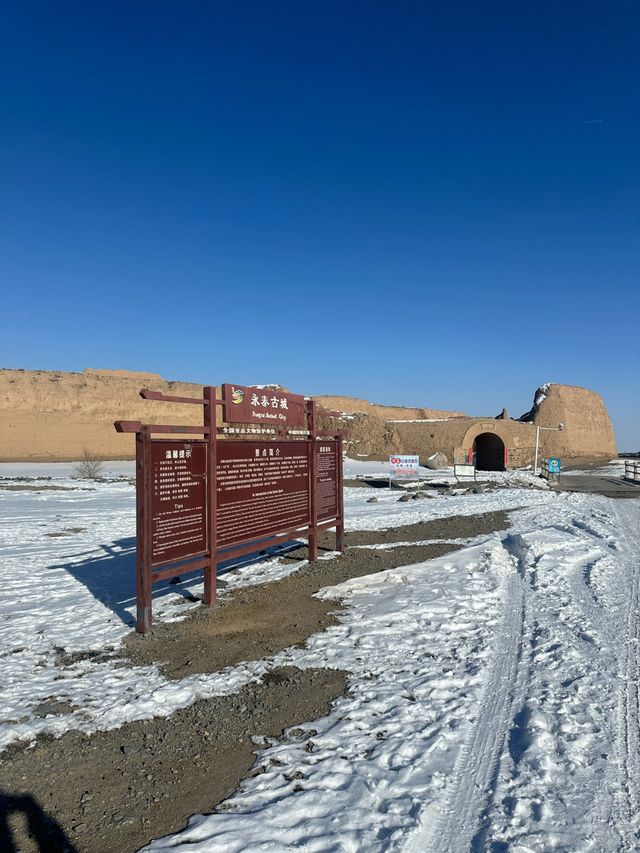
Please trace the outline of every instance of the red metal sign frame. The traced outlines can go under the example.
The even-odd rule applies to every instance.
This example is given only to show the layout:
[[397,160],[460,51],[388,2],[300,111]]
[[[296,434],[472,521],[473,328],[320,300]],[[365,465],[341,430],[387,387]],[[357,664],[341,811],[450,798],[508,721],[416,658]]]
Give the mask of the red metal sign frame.
[[[139,393],[144,399],[201,405],[203,409],[203,426],[144,424],[138,421],[115,421],[116,431],[136,434],[136,527],[137,549],[136,563],[137,631],[144,634],[152,626],[152,587],[157,581],[200,570],[204,572],[204,604],[211,607],[216,601],[218,563],[253,553],[300,538],[308,540],[310,562],[318,559],[318,533],[335,527],[336,551],[344,551],[344,529],[342,432],[318,430],[318,415],[315,401],[304,400],[306,430],[293,430],[284,425],[269,429],[269,438],[262,438],[265,429],[245,430],[243,434],[252,433],[249,444],[253,448],[273,449],[294,443],[304,446],[308,461],[305,475],[308,485],[308,511],[304,512],[300,523],[263,525],[261,534],[233,537],[222,545],[218,530],[218,492],[217,481],[219,448],[226,443],[237,445],[243,442],[225,427],[218,427],[216,423],[217,405],[226,409],[224,400],[218,400],[214,385],[203,388],[203,399],[178,397],[144,389]],[[158,508],[158,484],[154,481],[152,453],[159,440],[152,435],[201,436],[193,439],[176,438],[162,439],[163,449],[175,446],[177,454],[188,446],[205,447],[206,493],[204,528],[207,548],[182,553],[169,560],[154,560],[154,508],[157,522]],[[191,539],[198,542],[198,519],[192,514],[203,509],[189,505],[189,481],[185,473],[186,486],[169,477],[169,495],[186,495],[187,512],[193,511],[189,519]],[[287,497],[287,489],[274,473],[271,483],[280,486],[272,491]],[[184,523],[179,514],[184,509],[174,500],[177,515],[168,519],[178,527]],[[332,448],[324,451],[333,458],[319,465],[320,447]],[[277,508],[277,496],[269,496],[269,506]],[[298,472],[289,470],[288,477],[295,479]],[[262,434],[258,442],[252,437],[255,433]],[[336,512],[328,511],[329,502]],[[277,514],[286,519],[286,511]],[[319,520],[319,497],[322,516]],[[299,395],[286,395],[297,400]]]

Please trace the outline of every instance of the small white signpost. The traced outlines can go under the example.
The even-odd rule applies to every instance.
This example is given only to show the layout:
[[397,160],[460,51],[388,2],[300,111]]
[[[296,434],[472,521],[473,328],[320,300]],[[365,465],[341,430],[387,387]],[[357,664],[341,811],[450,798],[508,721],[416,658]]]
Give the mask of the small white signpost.
[[419,468],[419,456],[415,455],[404,455],[394,454],[389,457],[389,480],[390,488],[393,481],[411,481],[420,479]]
[[459,481],[460,477],[466,476],[469,477],[473,477],[474,481],[476,480],[476,469],[474,464],[470,463],[454,463],[454,474],[455,478]]

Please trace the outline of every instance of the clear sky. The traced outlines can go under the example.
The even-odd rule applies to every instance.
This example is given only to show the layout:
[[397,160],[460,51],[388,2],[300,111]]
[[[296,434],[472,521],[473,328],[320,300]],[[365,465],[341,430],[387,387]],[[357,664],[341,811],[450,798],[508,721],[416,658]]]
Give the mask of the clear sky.
[[344,393],[391,404],[425,405],[493,416],[505,405],[517,416],[530,407],[535,386],[548,381],[587,386],[604,394],[623,450],[640,448],[640,228],[639,5],[635,2],[539,3],[330,2],[48,2],[3,3],[0,60],[2,64],[2,308],[0,353],[2,366],[39,369],[128,368],[199,382],[281,383],[300,393]]

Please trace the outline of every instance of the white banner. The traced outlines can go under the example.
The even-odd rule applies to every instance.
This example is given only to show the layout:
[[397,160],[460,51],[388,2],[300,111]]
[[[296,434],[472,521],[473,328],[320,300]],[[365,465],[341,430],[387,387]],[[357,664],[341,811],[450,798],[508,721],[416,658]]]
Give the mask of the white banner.
[[389,476],[390,480],[412,480],[419,479],[419,456],[415,455],[402,455],[394,454],[389,457]]

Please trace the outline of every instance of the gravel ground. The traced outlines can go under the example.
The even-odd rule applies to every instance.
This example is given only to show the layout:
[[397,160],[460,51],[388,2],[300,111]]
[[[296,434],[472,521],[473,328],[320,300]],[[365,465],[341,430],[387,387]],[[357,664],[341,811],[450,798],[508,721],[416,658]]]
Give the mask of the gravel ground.
[[[159,660],[164,675],[178,679],[197,672],[212,672],[237,663],[273,655],[287,647],[303,643],[308,636],[333,624],[340,607],[336,602],[319,600],[311,596],[320,589],[353,578],[434,558],[459,548],[457,544],[403,545],[386,550],[348,547],[385,543],[464,538],[508,528],[507,513],[496,512],[475,516],[457,516],[381,531],[362,531],[345,534],[346,552],[340,557],[307,566],[281,580],[241,590],[212,609],[197,608],[191,617],[180,623],[158,623],[147,635],[130,634],[126,645],[129,657],[136,664],[147,665]],[[297,562],[309,556],[304,546],[289,552],[283,559]],[[334,544],[334,534],[326,534],[320,541],[320,552],[330,550]]]
[[[0,851],[86,851],[90,853],[131,853],[152,839],[183,828],[191,814],[212,811],[228,797],[247,774],[255,771],[256,737],[283,737],[284,728],[299,726],[289,737],[312,738],[313,732],[303,723],[325,715],[331,702],[345,690],[346,674],[333,670],[298,670],[290,667],[273,670],[261,684],[249,684],[234,695],[198,702],[170,717],[126,724],[117,730],[87,736],[73,731],[56,740],[41,738],[33,748],[13,748],[0,759]],[[272,656],[332,624],[340,604],[312,598],[320,588],[356,577],[433,558],[461,547],[453,543],[403,545],[383,550],[366,548],[370,544],[465,538],[508,528],[507,513],[497,512],[474,517],[460,516],[384,531],[348,533],[346,540],[347,550],[343,556],[309,565],[281,580],[243,589],[222,598],[216,609],[199,608],[183,622],[159,624],[144,637],[132,633],[126,642],[126,653],[132,663],[145,664],[161,660],[165,676],[177,679],[196,672],[212,672],[238,662]],[[302,546],[282,559],[298,561],[307,555]],[[333,546],[333,536],[327,534],[320,543],[326,552]]]
[[[239,781],[251,771],[257,747],[252,736],[279,737],[285,728],[326,714],[330,704],[345,688],[345,674],[338,671],[283,668],[270,672],[261,685],[249,684],[236,694],[196,703],[170,717],[124,725],[121,729],[87,736],[72,732],[55,741],[43,739],[33,748],[10,752],[1,762],[2,784],[0,791],[0,850],[4,853],[11,851],[86,851],[90,853],[122,853],[136,850],[153,838],[182,829],[191,813],[209,812],[233,792]],[[312,737],[309,731],[300,729],[299,737]]]

